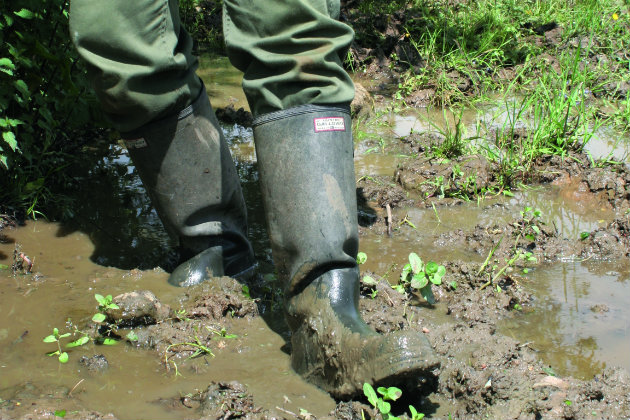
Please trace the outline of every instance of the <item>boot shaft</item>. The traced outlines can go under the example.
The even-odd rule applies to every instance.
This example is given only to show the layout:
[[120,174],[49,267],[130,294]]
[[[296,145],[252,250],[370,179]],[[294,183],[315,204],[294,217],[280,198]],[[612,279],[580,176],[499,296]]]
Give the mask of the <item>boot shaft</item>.
[[355,267],[358,248],[358,233],[351,122],[349,106],[338,106],[304,105],[296,108],[266,114],[254,120],[254,132],[262,192],[273,255],[279,277],[286,283],[285,299],[289,299],[322,274],[332,269]]

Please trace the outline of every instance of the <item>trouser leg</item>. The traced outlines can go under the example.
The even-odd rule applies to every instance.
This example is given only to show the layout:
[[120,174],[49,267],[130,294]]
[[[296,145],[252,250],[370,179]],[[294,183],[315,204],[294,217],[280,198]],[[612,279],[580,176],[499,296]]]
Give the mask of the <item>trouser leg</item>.
[[354,85],[341,64],[354,36],[351,28],[338,21],[340,6],[339,0],[224,0],[224,32],[228,55],[233,65],[244,72],[243,88],[254,116],[307,104],[337,104],[350,103],[354,95]]

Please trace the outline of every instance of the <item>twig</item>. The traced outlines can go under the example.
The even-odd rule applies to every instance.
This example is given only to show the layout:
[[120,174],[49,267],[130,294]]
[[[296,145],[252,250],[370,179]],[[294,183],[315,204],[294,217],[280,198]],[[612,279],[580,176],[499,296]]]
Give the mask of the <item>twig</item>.
[[389,203],[386,204],[387,216],[387,226],[388,236],[391,236],[392,232],[392,217],[391,208],[389,204]]
[[276,406],[275,408],[285,413],[293,416],[297,418],[299,416],[295,413],[280,407]]
[[392,307],[394,306],[394,302],[393,301],[389,295],[386,290],[383,290],[383,291],[385,294],[389,302]]
[[82,379],[76,384],[75,385],[68,394],[68,398],[70,398],[71,397],[73,392],[84,380],[85,379]]

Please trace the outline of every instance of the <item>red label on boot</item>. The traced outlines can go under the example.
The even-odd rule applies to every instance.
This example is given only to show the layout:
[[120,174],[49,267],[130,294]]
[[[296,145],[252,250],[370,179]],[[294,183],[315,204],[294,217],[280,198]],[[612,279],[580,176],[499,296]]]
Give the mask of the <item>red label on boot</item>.
[[343,117],[325,117],[321,118],[314,118],[314,128],[315,132],[341,131],[345,131],[345,121]]

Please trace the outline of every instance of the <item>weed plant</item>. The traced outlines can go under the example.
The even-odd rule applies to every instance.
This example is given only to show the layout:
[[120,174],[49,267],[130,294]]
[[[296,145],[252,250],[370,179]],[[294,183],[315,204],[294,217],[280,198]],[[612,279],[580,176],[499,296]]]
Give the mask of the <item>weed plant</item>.
[[25,209],[29,217],[41,215],[39,211],[47,205],[61,206],[61,200],[52,193],[53,187],[64,188],[71,181],[63,171],[76,157],[70,152],[76,149],[76,132],[86,127],[93,121],[101,121],[91,93],[83,64],[79,62],[68,33],[68,2],[64,0],[24,0],[19,2],[0,2],[0,204],[17,209]]

